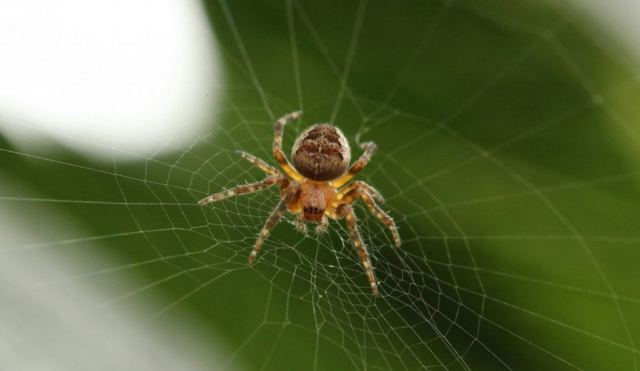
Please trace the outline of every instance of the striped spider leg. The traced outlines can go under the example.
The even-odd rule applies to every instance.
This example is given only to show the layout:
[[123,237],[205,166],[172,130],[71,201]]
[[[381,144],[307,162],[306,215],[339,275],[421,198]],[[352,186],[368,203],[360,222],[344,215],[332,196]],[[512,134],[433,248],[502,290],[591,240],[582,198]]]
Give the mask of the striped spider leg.
[[357,252],[374,296],[378,296],[378,286],[371,262],[368,250],[359,231],[357,224],[357,218],[352,206],[349,204],[340,204],[337,209],[337,216],[346,220],[347,226],[351,241]]
[[362,200],[372,214],[390,230],[395,245],[399,247],[401,242],[395,221],[377,204],[385,201],[377,190],[366,183],[359,181],[349,183],[369,162],[378,148],[373,142],[362,143],[361,147],[364,151],[358,159],[350,165],[351,159],[350,145],[341,129],[329,123],[320,123],[310,126],[298,136],[292,148],[291,163],[282,150],[284,128],[288,122],[300,118],[301,111],[286,114],[274,123],[274,139],[272,145],[272,153],[281,170],[250,154],[238,151],[242,157],[267,174],[266,178],[258,182],[241,185],[209,196],[199,201],[200,206],[238,195],[257,192],[276,184],[280,186],[280,199],[260,231],[248,259],[249,265],[253,264],[265,241],[271,231],[287,211],[297,215],[296,224],[298,231],[306,233],[306,222],[317,223],[316,233],[320,234],[327,231],[330,219],[345,219],[352,243],[357,252],[374,296],[378,295],[379,290],[367,248],[363,241],[352,205],[358,199]]
[[383,202],[384,200],[378,191],[374,188],[366,183],[361,181],[356,181],[346,186],[339,192],[338,197],[341,203],[346,203],[350,204],[358,199],[362,200],[373,215],[388,228],[392,235],[395,247],[400,247],[401,241],[398,231],[398,229],[392,217],[387,214],[376,202],[376,200]]
[[299,183],[295,182],[291,182],[284,191],[281,199],[268,218],[259,234],[253,249],[250,254],[248,259],[249,265],[252,265],[255,261],[257,255],[270,232],[287,210],[290,203],[294,202],[299,195],[300,187]]
[[333,187],[338,188],[342,187],[363,169],[368,163],[377,150],[377,145],[372,142],[365,142],[360,145],[364,152],[357,161],[354,162],[346,173],[342,176],[335,180],[331,181]]
[[299,186],[297,182],[291,182],[277,169],[269,165],[264,161],[252,155],[242,151],[237,151],[241,156],[269,175],[261,181],[237,186],[233,188],[219,192],[204,198],[197,203],[200,205],[205,205],[211,203],[220,201],[234,196],[253,193],[263,190],[275,184],[279,184],[282,190],[282,198],[267,220],[263,228],[259,234],[255,245],[249,257],[249,264],[253,263],[257,254],[260,250],[269,232],[275,225],[287,208],[288,204],[297,196]]
[[391,233],[396,247],[400,246],[401,242],[397,227],[392,218],[378,206],[375,200],[383,200],[379,192],[365,182],[356,181],[343,188],[338,194],[335,206],[336,213],[335,217],[346,220],[347,226],[352,243],[356,250],[366,274],[374,296],[378,296],[378,286],[371,262],[368,250],[359,231],[357,224],[357,218],[351,204],[358,199],[361,199],[378,220],[387,226]]
[[282,149],[284,126],[290,121],[297,119],[303,114],[300,110],[286,115],[277,120],[274,126],[274,140],[272,146],[272,152],[274,157],[288,176],[295,181],[299,181],[303,179],[303,177],[291,164],[286,157]]
[[233,188],[216,193],[202,199],[197,203],[200,205],[205,205],[211,203],[220,201],[234,196],[253,193],[263,190],[273,185],[284,181],[284,177],[281,175],[272,175],[258,182],[240,185]]

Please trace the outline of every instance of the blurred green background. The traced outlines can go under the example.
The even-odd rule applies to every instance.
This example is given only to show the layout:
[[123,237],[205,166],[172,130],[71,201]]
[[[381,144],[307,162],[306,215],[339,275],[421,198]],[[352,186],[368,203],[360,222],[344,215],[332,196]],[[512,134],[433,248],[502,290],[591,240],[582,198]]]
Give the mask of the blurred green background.
[[[559,369],[627,370],[639,368],[640,320],[640,253],[639,130],[637,106],[640,88],[631,58],[567,6],[537,1],[268,1],[241,2],[205,1],[205,8],[223,57],[224,82],[217,86],[223,98],[209,133],[194,139],[190,147],[135,160],[94,161],[62,148],[47,154],[21,151],[3,139],[0,172],[31,189],[6,196],[76,201],[45,204],[79,230],[44,248],[78,259],[83,283],[113,290],[111,306],[139,305],[146,319],[139,326],[181,326],[178,317],[196,318],[205,347],[210,336],[223,342],[217,353],[227,368],[276,370],[421,369]],[[303,108],[302,122],[288,125],[284,144],[289,149],[297,133],[310,123],[331,121],[344,130],[358,156],[357,141],[375,141],[381,149],[360,177],[379,189],[387,199],[386,207],[397,220],[404,243],[395,251],[385,230],[359,206],[357,210],[380,282],[381,296],[374,300],[342,224],[334,223],[328,236],[304,236],[296,232],[290,216],[276,228],[253,270],[245,262],[257,232],[277,200],[276,189],[202,208],[196,200],[226,187],[260,179],[262,174],[237,158],[234,151],[239,148],[271,161],[272,122],[284,113]],[[97,252],[114,258],[107,265],[94,257]],[[42,203],[22,202],[20,208],[41,207]],[[24,223],[48,223],[32,219]]]

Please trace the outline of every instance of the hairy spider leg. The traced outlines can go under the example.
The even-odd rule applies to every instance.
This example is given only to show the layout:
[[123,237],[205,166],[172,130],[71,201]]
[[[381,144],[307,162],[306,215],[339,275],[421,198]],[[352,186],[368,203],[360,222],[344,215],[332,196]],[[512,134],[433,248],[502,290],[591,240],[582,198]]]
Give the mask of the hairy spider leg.
[[351,184],[338,194],[339,203],[351,204],[358,198],[362,200],[374,216],[390,230],[393,239],[395,247],[400,247],[401,243],[401,239],[396,225],[392,217],[376,204],[373,195],[369,192],[374,188],[363,182],[358,181]]
[[355,181],[352,183],[348,184],[338,192],[337,199],[338,201],[342,199],[345,195],[355,189],[362,189],[370,194],[373,198],[379,202],[384,203],[385,199],[384,198],[379,191],[372,186],[367,183],[363,181]]
[[300,185],[296,182],[292,182],[285,191],[283,196],[268,218],[258,235],[255,245],[249,256],[248,261],[249,265],[253,264],[259,251],[261,250],[264,243],[270,232],[280,219],[287,209],[290,202],[292,202],[299,194]]
[[281,175],[281,172],[267,163],[261,159],[244,151],[239,150],[235,152],[261,170],[270,175]]
[[284,126],[290,121],[298,118],[303,114],[300,110],[286,115],[277,120],[274,126],[274,139],[272,147],[273,156],[288,176],[295,181],[299,181],[303,179],[303,176],[297,172],[289,162],[282,149]]
[[316,235],[319,235],[327,232],[329,225],[329,221],[327,215],[328,214],[324,214],[320,222],[316,228],[315,231]]
[[340,188],[349,181],[365,167],[368,163],[377,150],[377,145],[372,142],[366,142],[359,145],[365,151],[356,162],[354,162],[347,172],[347,173],[336,179],[330,183],[336,188]]
[[338,209],[338,215],[345,219],[352,243],[354,246],[357,252],[368,279],[374,297],[378,295],[378,285],[373,270],[368,251],[363,241],[357,226],[357,219],[355,214],[351,205],[347,204],[341,204]]
[[296,229],[300,232],[304,234],[307,234],[307,229],[304,218],[304,214],[303,213],[299,213],[297,216],[296,221]]
[[258,182],[241,185],[236,187],[213,194],[203,199],[198,202],[199,205],[205,205],[211,203],[220,201],[224,199],[238,195],[245,194],[253,193],[267,188],[275,184],[284,180],[283,175],[275,175],[267,177],[263,180]]

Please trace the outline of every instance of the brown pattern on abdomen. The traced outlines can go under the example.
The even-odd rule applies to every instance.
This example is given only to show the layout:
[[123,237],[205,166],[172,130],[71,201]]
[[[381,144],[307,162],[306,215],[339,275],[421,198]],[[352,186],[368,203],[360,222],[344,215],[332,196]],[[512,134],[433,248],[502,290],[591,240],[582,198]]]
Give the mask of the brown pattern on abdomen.
[[318,124],[309,128],[300,135],[293,148],[292,153],[293,166],[304,176],[309,179],[320,181],[325,181],[334,179],[345,173],[350,161],[350,149],[347,141],[342,132],[334,126],[329,124]]

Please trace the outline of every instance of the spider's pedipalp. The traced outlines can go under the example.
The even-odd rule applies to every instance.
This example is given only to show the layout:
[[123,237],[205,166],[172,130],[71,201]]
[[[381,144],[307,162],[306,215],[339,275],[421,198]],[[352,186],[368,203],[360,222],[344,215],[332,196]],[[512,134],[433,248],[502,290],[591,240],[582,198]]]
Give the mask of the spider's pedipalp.
[[268,177],[263,180],[258,182],[241,185],[224,191],[213,194],[203,199],[198,202],[199,205],[204,205],[215,202],[238,195],[253,193],[267,188],[283,180],[284,179],[282,175],[274,175]]
[[250,162],[261,170],[270,175],[281,175],[280,171],[268,164],[266,162],[259,158],[246,152],[239,150],[235,151],[243,158]]
[[277,223],[287,209],[288,204],[296,197],[298,196],[300,187],[298,183],[292,182],[286,189],[281,199],[270,215],[259,233],[254,247],[249,256],[248,261],[249,265],[252,265],[255,261],[257,255],[269,234],[271,230]]

